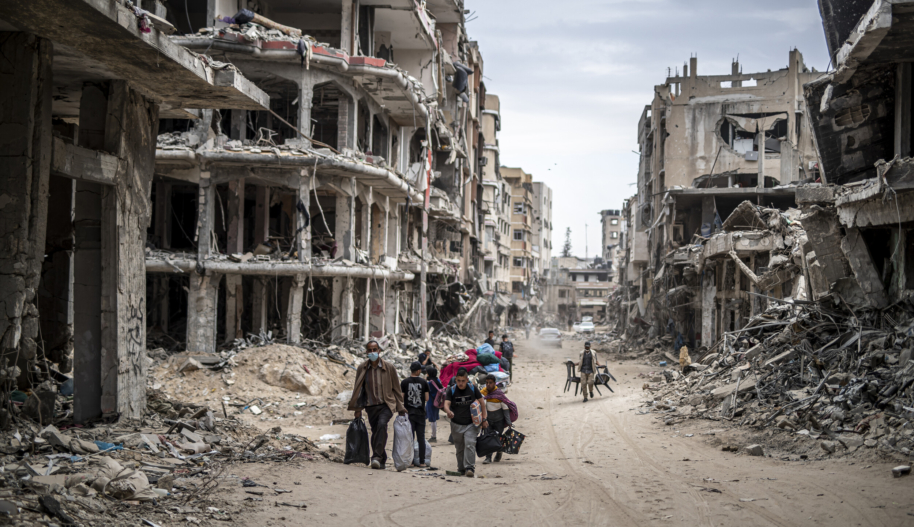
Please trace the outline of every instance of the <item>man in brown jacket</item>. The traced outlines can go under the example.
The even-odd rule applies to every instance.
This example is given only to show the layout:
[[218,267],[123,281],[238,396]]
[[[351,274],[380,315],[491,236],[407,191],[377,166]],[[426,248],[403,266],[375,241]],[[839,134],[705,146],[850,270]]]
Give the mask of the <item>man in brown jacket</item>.
[[386,447],[388,436],[388,424],[395,411],[400,415],[406,415],[399,377],[393,365],[379,358],[380,347],[376,341],[370,341],[366,345],[368,359],[358,367],[353,388],[353,394],[347,409],[353,411],[355,419],[361,419],[363,408],[367,414],[371,431],[371,439],[372,457],[370,466],[374,469],[384,469],[387,460]]

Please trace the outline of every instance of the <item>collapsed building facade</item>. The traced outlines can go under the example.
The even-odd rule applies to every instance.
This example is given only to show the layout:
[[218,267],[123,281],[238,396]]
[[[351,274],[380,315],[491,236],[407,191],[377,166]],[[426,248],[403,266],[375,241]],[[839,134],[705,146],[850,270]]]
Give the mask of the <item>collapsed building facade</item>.
[[854,306],[881,309],[910,297],[910,194],[910,68],[905,27],[914,3],[880,1],[836,14],[823,6],[823,21],[836,71],[826,74],[806,69],[799,51],[790,51],[787,69],[744,75],[735,62],[730,76],[697,76],[695,57],[680,75],[655,88],[654,102],[645,108],[637,128],[641,157],[637,194],[624,203],[622,286],[611,301],[619,330],[665,338],[677,348],[717,346],[778,302],[839,298]]
[[[511,188],[498,173],[499,100],[485,94],[482,53],[466,34],[463,2],[453,0],[333,1],[310,2],[217,0],[64,2],[7,2],[0,9],[1,44],[12,65],[2,70],[4,170],[0,206],[6,226],[1,327],[4,389],[33,390],[27,408],[48,415],[58,386],[74,378],[74,421],[85,422],[104,415],[140,418],[145,408],[147,346],[210,354],[252,333],[292,343],[351,341],[396,334],[424,338],[435,330],[476,330],[503,322],[506,310],[492,290],[509,296]],[[489,178],[502,184],[491,203],[500,202],[505,258],[489,261],[485,245],[486,219],[495,209],[484,202]]]

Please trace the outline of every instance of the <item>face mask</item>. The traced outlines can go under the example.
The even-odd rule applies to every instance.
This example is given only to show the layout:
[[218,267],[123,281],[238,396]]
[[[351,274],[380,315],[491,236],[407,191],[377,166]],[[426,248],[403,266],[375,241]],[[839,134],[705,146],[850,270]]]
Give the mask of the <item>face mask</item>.
[[374,361],[378,360],[379,356],[380,355],[376,352],[369,352],[368,355],[369,360]]

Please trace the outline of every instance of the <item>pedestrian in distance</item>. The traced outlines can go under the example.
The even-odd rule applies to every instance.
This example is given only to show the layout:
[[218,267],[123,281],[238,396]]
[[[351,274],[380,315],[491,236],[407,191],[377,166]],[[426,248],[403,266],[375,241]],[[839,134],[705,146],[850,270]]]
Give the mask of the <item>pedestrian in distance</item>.
[[525,326],[525,340],[530,340],[531,326],[531,324],[527,323]]
[[509,380],[513,380],[513,365],[514,347],[512,342],[510,342],[507,334],[502,334],[502,341],[500,345],[500,350],[502,354],[502,358],[506,359],[508,361],[509,365],[508,371],[509,375]]
[[493,349],[494,350],[496,346],[495,333],[495,332],[491,330],[489,331],[488,332],[488,337],[485,341],[485,343],[490,345]]
[[434,405],[438,392],[444,389],[438,376],[438,370],[433,366],[428,366],[425,370],[429,391],[429,397],[426,406],[426,416],[431,429],[431,436],[428,443],[437,443],[437,422],[439,419],[439,408]]
[[426,450],[425,432],[426,420],[426,405],[429,399],[429,387],[427,381],[421,378],[422,366],[419,361],[414,361],[410,367],[411,376],[401,381],[400,387],[404,397],[404,406],[406,407],[413,437],[418,442],[419,458],[420,462],[418,467],[425,468]]
[[348,411],[354,411],[354,419],[361,419],[363,409],[368,417],[371,434],[370,442],[372,451],[370,467],[374,469],[385,469],[387,459],[386,447],[388,436],[388,425],[395,411],[398,415],[406,415],[407,411],[403,404],[403,396],[398,375],[394,365],[380,358],[380,346],[373,339],[366,344],[367,359],[357,367],[352,397],[348,405]]
[[[515,415],[512,418],[510,405],[514,405],[497,385],[497,381],[494,375],[488,374],[485,380],[485,386],[481,391],[486,401],[486,409],[488,422],[489,426],[500,434],[503,432],[506,427],[510,427],[517,415],[516,404],[514,408]],[[500,462],[502,458],[502,452],[496,452],[494,462]],[[482,464],[488,464],[492,462],[492,454],[488,454]]]
[[485,402],[479,389],[469,382],[467,369],[462,367],[457,370],[455,386],[447,388],[444,409],[451,422],[452,437],[454,442],[459,473],[468,477],[475,477],[476,439],[479,434],[480,428],[488,428],[486,417]]
[[581,353],[577,365],[579,369],[584,402],[588,402],[588,392],[593,399],[595,374],[597,368],[600,364],[596,352],[591,350],[591,344],[589,341],[585,343],[585,348]]

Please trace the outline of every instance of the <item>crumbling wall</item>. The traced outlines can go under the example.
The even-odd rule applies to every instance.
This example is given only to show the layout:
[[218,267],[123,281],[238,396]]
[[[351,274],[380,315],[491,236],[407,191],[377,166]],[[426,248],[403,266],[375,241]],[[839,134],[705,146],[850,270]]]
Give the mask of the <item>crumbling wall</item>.
[[[48,190],[51,155],[51,75],[52,47],[49,41],[24,33],[2,32],[0,36],[0,53],[3,57],[3,64],[0,68],[0,146],[4,154],[0,157],[0,352],[27,372],[27,365],[37,358],[39,329],[36,295],[44,256]],[[26,374],[19,379],[20,387],[27,387],[28,380]]]

